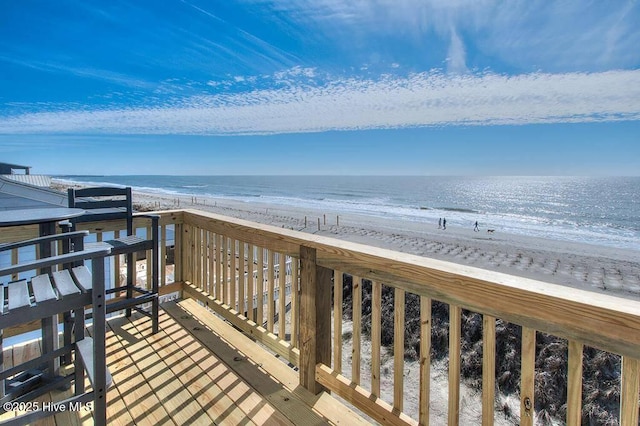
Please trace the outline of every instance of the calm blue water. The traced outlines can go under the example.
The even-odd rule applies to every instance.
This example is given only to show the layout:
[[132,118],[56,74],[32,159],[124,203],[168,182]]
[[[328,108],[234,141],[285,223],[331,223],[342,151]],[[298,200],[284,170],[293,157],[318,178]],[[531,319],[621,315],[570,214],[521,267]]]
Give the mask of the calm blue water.
[[58,178],[86,183],[126,185],[149,192],[217,197],[236,200],[320,209],[328,213],[347,212],[435,224],[440,217],[446,217],[448,226],[472,227],[477,219],[481,228],[492,228],[505,232],[640,250],[640,177],[423,177],[289,176],[59,176]]

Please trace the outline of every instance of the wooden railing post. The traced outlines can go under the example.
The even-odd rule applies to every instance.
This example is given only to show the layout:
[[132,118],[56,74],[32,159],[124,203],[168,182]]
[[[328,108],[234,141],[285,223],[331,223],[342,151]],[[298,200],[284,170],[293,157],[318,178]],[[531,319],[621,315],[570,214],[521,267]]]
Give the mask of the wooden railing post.
[[300,384],[315,394],[317,394],[325,389],[316,381],[315,370],[318,363],[331,365],[331,283],[332,271],[316,264],[316,250],[301,245],[300,252],[301,271],[300,276],[301,293],[300,302]]
[[[182,230],[181,235],[181,249],[182,269],[181,267],[182,279],[185,282],[193,282],[194,278],[194,254],[195,248],[193,228],[191,225],[183,224],[181,227]],[[197,283],[195,284],[199,285],[202,283]]]

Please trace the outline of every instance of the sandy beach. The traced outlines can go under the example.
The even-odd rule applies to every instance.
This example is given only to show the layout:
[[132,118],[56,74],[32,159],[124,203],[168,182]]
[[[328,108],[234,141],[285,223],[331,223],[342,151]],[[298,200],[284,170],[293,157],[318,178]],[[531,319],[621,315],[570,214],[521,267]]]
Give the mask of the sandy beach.
[[640,253],[634,250],[509,234],[496,230],[491,234],[485,229],[475,232],[471,223],[467,229],[448,225],[446,230],[438,229],[438,223],[428,224],[397,220],[333,211],[322,211],[261,203],[248,203],[223,199],[134,192],[134,201],[140,209],[159,210],[178,208],[193,208],[270,225],[287,228],[447,261],[602,293],[640,300]]

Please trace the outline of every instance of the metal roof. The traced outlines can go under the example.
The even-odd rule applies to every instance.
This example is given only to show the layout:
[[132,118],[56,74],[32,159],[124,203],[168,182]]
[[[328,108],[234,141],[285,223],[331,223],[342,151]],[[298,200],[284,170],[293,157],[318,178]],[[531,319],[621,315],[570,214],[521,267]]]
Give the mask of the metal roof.
[[5,176],[0,176],[0,210],[4,210],[28,208],[61,207],[67,207],[67,195],[65,193],[48,188],[38,186],[23,182],[16,181]]
[[2,177],[16,181],[33,185],[41,187],[49,188],[51,184],[51,177],[46,175],[19,174],[9,174],[7,175],[1,175]]

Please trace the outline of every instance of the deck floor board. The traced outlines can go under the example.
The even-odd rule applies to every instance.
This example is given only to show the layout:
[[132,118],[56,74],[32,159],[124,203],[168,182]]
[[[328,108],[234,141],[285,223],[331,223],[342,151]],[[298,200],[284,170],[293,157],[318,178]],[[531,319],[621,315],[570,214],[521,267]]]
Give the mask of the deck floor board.
[[[151,321],[146,317],[134,314],[131,318],[118,317],[108,320],[107,341],[107,365],[113,377],[113,384],[108,392],[107,416],[109,425],[183,425],[289,425],[298,424],[287,409],[283,410],[282,400],[297,400],[296,396],[259,368],[249,375],[244,365],[240,372],[228,364],[247,364],[234,361],[245,358],[246,354],[226,348],[218,355],[192,334],[194,330],[185,329],[184,321],[178,321],[160,309],[160,332],[154,335],[150,333]],[[2,355],[5,368],[39,354],[40,346],[38,340],[5,348]],[[39,426],[48,425],[92,425],[91,412],[84,411],[60,413],[34,423]],[[73,394],[72,389],[63,391],[58,390],[44,396],[42,400],[59,401]],[[0,421],[16,414],[10,412],[0,416]],[[218,337],[212,340],[221,346],[225,342]],[[324,419],[317,419],[310,424],[327,423]],[[273,384],[265,385],[265,380],[272,380]],[[308,406],[303,411],[311,410]]]

